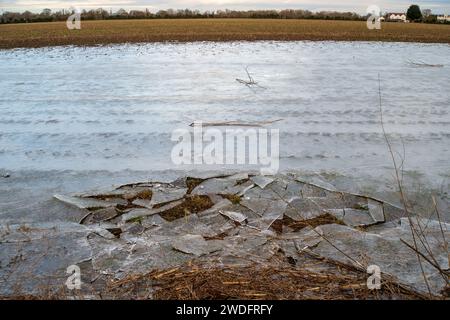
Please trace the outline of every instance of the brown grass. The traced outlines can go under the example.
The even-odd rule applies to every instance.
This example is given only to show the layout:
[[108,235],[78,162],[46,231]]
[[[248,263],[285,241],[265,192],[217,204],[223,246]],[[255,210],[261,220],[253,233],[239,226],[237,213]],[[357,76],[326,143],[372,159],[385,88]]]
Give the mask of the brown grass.
[[45,287],[35,295],[21,295],[1,296],[0,300],[58,300],[77,299],[82,300],[89,296],[90,298],[112,300],[145,300],[149,299],[162,300],[229,300],[233,299],[250,300],[378,300],[394,299],[411,300],[427,299],[427,297],[417,293],[388,279],[383,278],[381,290],[369,290],[366,283],[367,279],[367,274],[343,265],[329,264],[327,271],[315,272],[305,268],[284,265],[274,266],[268,266],[255,265],[220,267],[191,264],[169,269],[158,270],[142,275],[130,275],[120,280],[109,278],[102,282],[101,287],[88,289],[84,292],[78,291],[73,292],[68,290],[63,286],[54,292]]
[[301,221],[296,221],[287,216],[284,216],[283,219],[276,220],[272,225],[272,226],[278,233],[282,233],[282,227],[284,226],[288,227],[292,229],[296,232],[308,227],[314,228],[321,225],[332,224],[336,224],[345,225],[344,223],[331,214],[326,213],[322,215],[315,218],[310,219]]
[[187,189],[187,194],[191,194],[192,191],[199,185],[204,181],[204,179],[188,177],[186,179],[186,183],[188,190]]
[[147,189],[138,193],[136,196],[137,199],[148,200],[150,200],[152,197],[153,193],[151,189]]
[[264,19],[178,19],[176,20],[132,20],[82,21],[82,30],[68,30],[64,22],[0,25],[0,48],[33,47],[64,45],[92,45],[130,42],[191,41],[286,40],[386,41],[417,42],[450,43],[450,26],[446,25],[390,23],[382,23],[382,30],[368,30],[365,22],[357,21],[294,20]]
[[184,202],[171,209],[165,211],[159,214],[161,217],[168,221],[173,221],[182,218],[191,214],[201,212],[210,208],[214,205],[214,204],[208,196],[200,195],[196,195],[192,196],[187,196],[184,201]]
[[238,205],[236,204],[240,204],[241,200],[241,197],[239,195],[231,194],[224,194],[226,195],[222,195],[222,197],[228,200],[232,203]]
[[[225,299],[292,300],[317,299],[332,300],[362,299],[420,299],[421,297],[410,291],[391,282],[383,281],[382,290],[368,290],[366,284],[367,274],[347,269],[340,268],[333,273],[320,273],[292,267],[255,266],[215,268],[200,266],[191,266],[155,271],[145,275],[131,276],[119,281],[114,281],[107,285],[107,295],[124,299],[141,299],[188,300]],[[155,288],[153,296],[149,297],[150,287]]]

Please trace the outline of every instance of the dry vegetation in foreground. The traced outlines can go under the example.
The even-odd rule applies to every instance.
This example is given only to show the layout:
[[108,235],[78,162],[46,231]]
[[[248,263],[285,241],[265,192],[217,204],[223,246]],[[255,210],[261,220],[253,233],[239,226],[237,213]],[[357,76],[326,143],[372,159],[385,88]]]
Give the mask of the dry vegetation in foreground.
[[0,48],[37,47],[63,45],[90,45],[131,42],[190,41],[285,40],[325,40],[348,41],[388,41],[411,42],[450,43],[450,26],[446,25],[423,24],[383,23],[381,30],[368,30],[365,22],[357,21],[303,20],[249,19],[177,19],[175,20],[132,20],[82,21],[82,30],[67,30],[65,22],[0,25]]
[[[367,274],[337,266],[335,272],[320,273],[292,267],[257,266],[214,268],[193,265],[183,268],[176,268],[169,270],[155,271],[145,275],[131,276],[119,281],[114,281],[107,285],[107,295],[111,298],[132,299],[183,300],[235,299],[254,300],[311,300],[386,299],[423,299],[424,297],[395,283],[387,281],[383,282],[382,290],[368,290],[366,284]],[[156,289],[151,296],[149,288]]]
[[[81,292],[76,291],[72,292],[63,287],[53,293],[47,288],[42,288],[37,295],[16,295],[5,297],[0,297],[0,300],[82,300],[86,299],[115,300],[146,300],[150,299],[159,300],[231,300],[235,299],[248,300],[395,300],[422,300],[430,298],[388,279],[382,280],[382,288],[378,290],[368,290],[367,285],[367,274],[347,266],[328,261],[328,270],[323,272],[314,272],[303,267],[286,266],[286,263],[278,266],[259,266],[255,265],[219,267],[191,264],[164,270],[155,270],[149,273],[140,275],[130,275],[120,280],[105,278],[100,287],[91,291]],[[310,269],[321,262],[311,259]]]

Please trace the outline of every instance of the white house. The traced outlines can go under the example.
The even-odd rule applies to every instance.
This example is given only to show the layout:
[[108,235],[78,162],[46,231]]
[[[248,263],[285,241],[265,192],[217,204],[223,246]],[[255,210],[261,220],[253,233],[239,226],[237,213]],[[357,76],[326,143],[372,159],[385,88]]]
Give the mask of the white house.
[[407,19],[406,14],[402,13],[391,13],[387,15],[390,21],[407,22]]
[[450,16],[448,15],[443,15],[441,16],[437,16],[437,21],[440,22],[450,22]]

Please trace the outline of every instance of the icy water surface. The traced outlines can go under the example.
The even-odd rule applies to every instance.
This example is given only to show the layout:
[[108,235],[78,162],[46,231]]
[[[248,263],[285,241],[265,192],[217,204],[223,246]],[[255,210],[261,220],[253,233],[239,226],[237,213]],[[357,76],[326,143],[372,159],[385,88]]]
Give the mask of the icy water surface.
[[[173,129],[188,127],[193,120],[214,121],[260,121],[283,119],[267,128],[280,128],[281,170],[323,171],[355,176],[388,177],[392,175],[391,163],[381,131],[378,98],[378,74],[380,74],[385,124],[397,152],[405,155],[405,171],[407,175],[420,178],[428,184],[448,189],[450,174],[450,46],[434,44],[323,42],[238,42],[227,43],[151,44],[6,50],[0,53],[0,170],[11,173],[20,172],[71,170],[81,172],[92,170],[119,172],[126,170],[147,171],[177,169],[169,157],[174,143],[169,140]],[[246,79],[245,66],[263,88],[251,89],[237,82],[236,78]],[[441,67],[420,67],[412,65],[411,61],[445,65]]]

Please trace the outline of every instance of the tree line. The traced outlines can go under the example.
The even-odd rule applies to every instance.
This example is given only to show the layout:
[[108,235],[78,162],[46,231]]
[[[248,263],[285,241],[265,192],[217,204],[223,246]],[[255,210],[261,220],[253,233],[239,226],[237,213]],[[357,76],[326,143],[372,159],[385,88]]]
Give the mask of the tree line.
[[[114,12],[100,8],[89,10],[81,10],[81,20],[100,20],[123,19],[184,19],[221,18],[243,18],[276,19],[309,19],[362,21],[367,20],[368,15],[362,15],[352,12],[322,11],[318,12],[314,12],[307,10],[296,9],[276,10],[250,10],[246,11],[228,10],[204,11],[185,9],[177,10],[173,9],[161,10],[154,13],[147,9],[143,10],[130,10],[120,9]],[[65,9],[54,11],[45,8],[41,13],[34,13],[29,11],[21,12],[3,12],[0,16],[0,23],[23,23],[42,22],[65,21],[74,11]],[[437,16],[431,14],[431,10],[427,9],[421,11],[417,5],[412,5],[408,10],[407,14],[409,19],[414,22],[437,23]]]
[[[344,12],[328,11],[314,12],[307,10],[253,10],[245,11],[227,10],[203,11],[186,9],[178,10],[173,9],[161,10],[153,13],[148,10],[128,10],[120,9],[116,12],[108,11],[101,8],[92,10],[81,10],[81,20],[98,20],[121,19],[177,19],[226,18],[249,18],[272,19],[308,19],[343,20],[365,20],[366,16],[361,16],[353,12]],[[49,9],[45,9],[40,13],[34,13],[27,11],[21,13],[17,12],[4,12],[0,17],[0,23],[21,23],[42,22],[65,21],[68,17],[74,13],[73,10],[61,10],[53,12]]]

